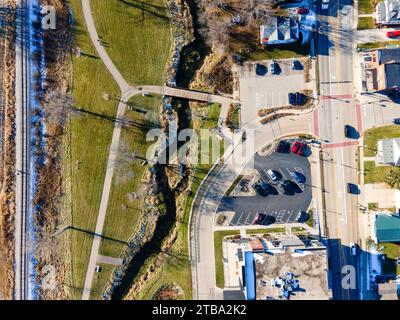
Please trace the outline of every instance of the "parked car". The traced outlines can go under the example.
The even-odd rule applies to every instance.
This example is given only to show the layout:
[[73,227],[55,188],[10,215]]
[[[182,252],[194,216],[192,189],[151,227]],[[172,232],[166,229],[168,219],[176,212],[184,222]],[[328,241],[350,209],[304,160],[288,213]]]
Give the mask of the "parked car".
[[294,171],[295,172],[291,172],[291,175],[297,183],[303,183],[305,179],[304,175],[301,174],[301,173]]
[[300,93],[301,92],[296,92],[295,97],[296,95],[296,104],[299,105],[303,105],[305,101],[305,97],[304,94]]
[[322,4],[321,6],[322,10],[327,10],[329,6],[329,2],[331,1],[328,0],[322,0]]
[[270,169],[268,169],[267,172],[268,176],[270,177],[272,181],[277,181],[278,179],[278,177],[274,171]]
[[293,153],[297,153],[295,154],[302,155],[304,153],[306,146],[306,144],[302,143],[299,141],[295,141],[292,146],[291,151]]
[[285,152],[288,146],[290,146],[290,143],[288,141],[282,140],[281,140],[275,150],[276,152],[280,153]]
[[347,125],[345,125],[344,130],[345,137],[346,137],[350,138],[351,136],[351,126]]
[[291,105],[295,105],[296,103],[296,97],[294,93],[290,93],[288,94],[289,102]]
[[257,213],[253,221],[253,224],[263,224],[264,221],[266,217],[266,215],[262,213]]
[[297,9],[297,14],[305,14],[309,13],[309,9],[304,7],[300,8]]
[[356,256],[357,254],[357,247],[355,243],[350,243],[350,253],[352,256]]
[[289,180],[285,180],[282,185],[284,189],[286,194],[293,195],[295,194],[295,192],[291,181]]
[[356,194],[358,193],[358,189],[357,185],[356,185],[352,183],[347,183],[347,192],[351,194]]
[[279,70],[279,66],[275,61],[271,61],[270,66],[270,72],[273,74],[278,74]]
[[254,187],[254,188],[259,195],[264,196],[264,197],[268,195],[268,194],[267,190],[260,185],[261,184],[256,184]]
[[400,125],[400,118],[397,118],[393,120],[393,123],[399,125]]
[[400,36],[400,30],[396,30],[394,31],[390,31],[386,33],[386,36],[389,38],[395,38]]
[[268,71],[267,66],[266,66],[262,64],[256,64],[256,73],[257,75],[262,76],[266,75]]
[[300,61],[298,60],[292,60],[292,70],[302,70],[303,68],[303,67]]

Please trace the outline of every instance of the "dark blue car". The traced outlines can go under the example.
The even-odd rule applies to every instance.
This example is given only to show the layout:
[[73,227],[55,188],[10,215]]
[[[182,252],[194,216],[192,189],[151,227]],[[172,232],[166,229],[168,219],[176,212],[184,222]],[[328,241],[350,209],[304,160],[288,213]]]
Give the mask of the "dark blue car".
[[294,93],[290,93],[288,94],[289,102],[291,105],[295,105],[296,103],[296,97]]

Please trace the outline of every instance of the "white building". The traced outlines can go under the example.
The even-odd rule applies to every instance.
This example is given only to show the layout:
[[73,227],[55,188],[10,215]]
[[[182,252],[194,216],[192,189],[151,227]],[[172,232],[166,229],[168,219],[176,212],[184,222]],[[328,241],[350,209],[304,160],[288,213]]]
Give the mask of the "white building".
[[377,24],[386,25],[395,25],[400,24],[400,0],[386,0],[382,2],[378,2],[376,6],[376,12],[375,16],[376,22]]
[[377,148],[378,149],[377,154],[377,159],[378,163],[380,163],[390,165],[400,166],[400,138],[397,138],[393,139],[385,139],[378,141]]

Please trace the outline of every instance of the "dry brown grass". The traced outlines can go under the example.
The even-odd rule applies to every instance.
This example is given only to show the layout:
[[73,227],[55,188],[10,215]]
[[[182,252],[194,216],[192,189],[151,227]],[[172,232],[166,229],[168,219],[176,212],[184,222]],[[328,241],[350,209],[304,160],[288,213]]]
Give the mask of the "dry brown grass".
[[[64,212],[65,207],[61,202],[63,184],[62,168],[60,158],[60,145],[66,140],[63,135],[64,129],[61,124],[50,120],[45,116],[43,120],[46,127],[45,147],[42,151],[46,157],[46,162],[41,166],[37,166],[38,175],[35,195],[33,201],[33,206],[39,208],[35,214],[34,220],[38,229],[37,233],[38,241],[36,249],[37,267],[37,280],[39,284],[46,271],[45,266],[50,265],[54,267],[56,272],[56,287],[51,290],[39,290],[39,296],[43,299],[64,299],[70,297],[66,285],[66,271],[70,262],[66,258],[65,252],[67,238],[58,235],[60,229],[66,226],[64,221],[69,221],[68,213]],[[40,105],[46,104],[46,98],[51,92],[58,91],[64,94],[68,93],[70,89],[70,36],[71,32],[68,23],[68,13],[66,1],[62,0],[42,0],[41,3],[55,6],[57,13],[57,30],[45,30],[43,34],[44,47],[44,56],[46,63],[46,80],[44,84],[44,96],[39,98]],[[37,130],[36,135],[40,134]]]
[[4,74],[3,85],[4,106],[2,112],[3,116],[2,127],[2,147],[0,173],[0,219],[0,299],[12,299],[14,279],[13,272],[13,263],[14,257],[13,242],[14,238],[13,234],[14,226],[15,202],[14,196],[15,186],[15,175],[14,171],[15,155],[14,127],[15,123],[15,93],[14,89],[15,59],[15,48],[13,40],[15,33],[15,4],[13,0],[9,0],[4,3],[13,10],[5,18],[7,22],[6,36],[1,39],[2,53],[1,60]]

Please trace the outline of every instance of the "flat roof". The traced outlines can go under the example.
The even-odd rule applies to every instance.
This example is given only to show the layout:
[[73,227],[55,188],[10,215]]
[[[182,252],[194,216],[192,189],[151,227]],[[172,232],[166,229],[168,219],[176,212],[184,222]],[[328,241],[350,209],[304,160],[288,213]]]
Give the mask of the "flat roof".
[[327,300],[331,297],[328,287],[327,260],[325,248],[302,254],[297,252],[293,253],[287,251],[282,253],[268,254],[257,254],[263,258],[255,260],[256,282],[256,291],[257,299],[281,299],[281,289],[273,286],[272,284],[277,277],[282,277],[287,273],[293,273],[301,290],[295,290],[290,295],[290,300]]
[[383,214],[379,214],[376,216],[375,227],[376,231],[376,235],[378,242],[382,243],[383,242],[400,242],[400,215]]

